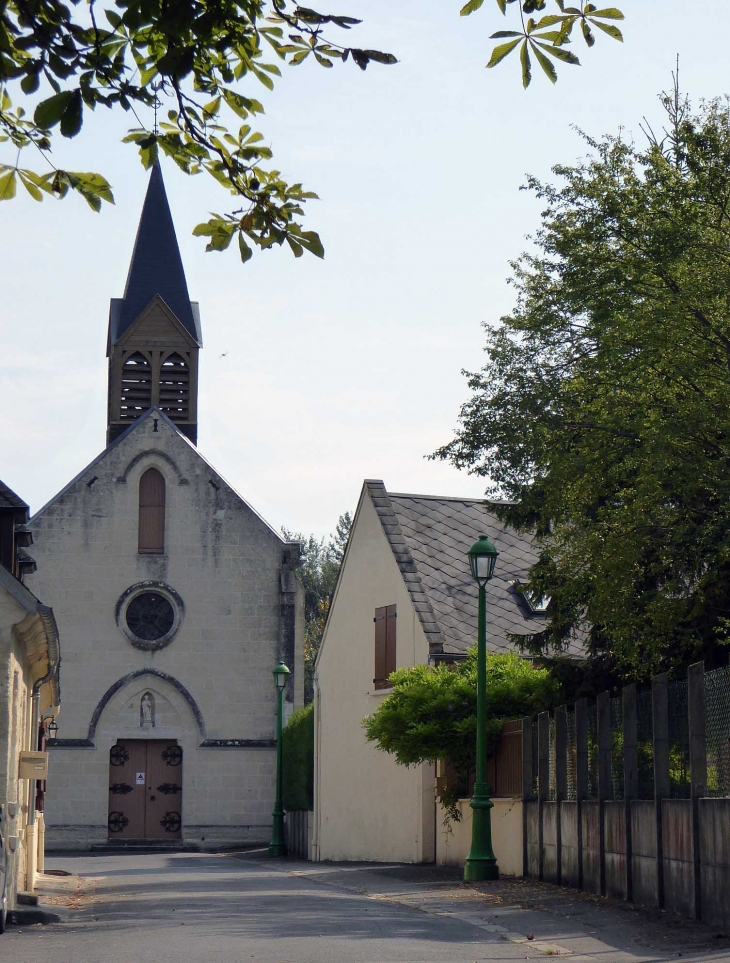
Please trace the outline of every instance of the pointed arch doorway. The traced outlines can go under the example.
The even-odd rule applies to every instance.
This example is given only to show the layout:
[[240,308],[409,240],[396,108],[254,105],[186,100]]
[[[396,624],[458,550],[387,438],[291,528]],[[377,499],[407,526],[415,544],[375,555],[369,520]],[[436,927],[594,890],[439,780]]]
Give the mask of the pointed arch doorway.
[[182,793],[183,757],[182,748],[176,740],[158,740],[119,739],[111,748],[109,759],[109,789],[108,832],[110,841],[177,840],[182,836]]

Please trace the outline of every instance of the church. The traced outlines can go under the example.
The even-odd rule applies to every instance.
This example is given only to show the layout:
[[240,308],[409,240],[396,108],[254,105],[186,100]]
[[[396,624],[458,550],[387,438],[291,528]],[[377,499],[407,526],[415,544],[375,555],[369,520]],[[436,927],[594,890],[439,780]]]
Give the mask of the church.
[[198,303],[191,301],[160,168],[152,168],[123,298],[111,300],[108,331],[108,394],[106,448],[30,520],[37,571],[25,580],[34,593],[51,600],[63,641],[63,711],[51,750],[45,817],[47,846],[52,849],[78,849],[154,842],[205,849],[268,841],[275,792],[276,692],[272,671],[281,659],[292,670],[285,694],[285,713],[303,703],[303,593],[296,575],[302,544],[282,537],[223,479],[198,451],[198,363],[202,340]]

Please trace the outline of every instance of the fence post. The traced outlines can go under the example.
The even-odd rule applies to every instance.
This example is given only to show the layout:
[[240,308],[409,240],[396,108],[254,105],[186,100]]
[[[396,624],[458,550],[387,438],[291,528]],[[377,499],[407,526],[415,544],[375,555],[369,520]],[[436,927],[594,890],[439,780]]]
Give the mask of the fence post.
[[599,694],[597,698],[597,739],[598,761],[597,769],[598,785],[599,856],[599,889],[601,895],[606,896],[605,837],[605,800],[611,796],[611,710],[610,693],[607,691]]
[[623,753],[625,821],[626,877],[626,900],[633,900],[633,847],[632,824],[632,800],[638,798],[638,750],[637,727],[637,690],[635,684],[630,684],[622,689]]
[[558,885],[562,883],[562,803],[567,797],[567,708],[563,706],[556,709],[554,714],[555,722],[555,790],[556,812],[556,873]]
[[666,672],[652,678],[652,718],[654,769],[655,835],[657,882],[657,904],[659,908],[665,908],[664,875],[662,800],[670,797],[669,756],[668,681]]
[[539,855],[539,869],[538,878],[543,881],[544,875],[544,829],[543,825],[544,809],[544,802],[549,794],[549,712],[545,711],[538,714],[538,833]]
[[693,912],[694,918],[700,920],[702,915],[701,900],[701,866],[699,800],[707,794],[706,714],[705,697],[705,681],[704,664],[700,662],[690,666],[688,670],[688,711],[690,758],[690,785],[691,799],[693,886],[694,891]]
[[522,718],[522,797],[523,801],[522,812],[523,854],[523,876],[528,878],[529,872],[528,849],[528,821],[527,814],[528,810],[527,803],[532,800],[534,778],[533,774],[532,725],[532,720],[530,716]]
[[583,802],[587,796],[588,788],[589,761],[588,754],[588,732],[587,699],[581,697],[575,704],[576,773],[576,808],[577,830],[578,868],[578,888],[582,890],[584,885],[583,862]]

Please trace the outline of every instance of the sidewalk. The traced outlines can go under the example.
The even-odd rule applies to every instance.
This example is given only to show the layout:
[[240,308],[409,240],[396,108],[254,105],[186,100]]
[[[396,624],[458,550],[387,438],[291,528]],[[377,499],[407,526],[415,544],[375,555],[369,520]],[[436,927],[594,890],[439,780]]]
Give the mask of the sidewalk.
[[605,899],[555,885],[517,878],[505,878],[495,883],[463,884],[460,870],[430,866],[367,864],[298,863],[281,861],[281,869],[318,883],[359,892],[375,900],[385,900],[414,908],[428,914],[465,920],[493,935],[524,946],[526,959],[538,959],[544,956],[569,956],[573,963],[639,963],[679,959],[730,963],[730,935],[690,920],[616,900]]
[[37,901],[33,905],[23,904],[18,905],[8,913],[8,921],[10,925],[19,927],[32,925],[63,922],[71,918],[73,911],[84,908],[90,897],[91,884],[89,880],[61,871],[40,874],[33,895]]

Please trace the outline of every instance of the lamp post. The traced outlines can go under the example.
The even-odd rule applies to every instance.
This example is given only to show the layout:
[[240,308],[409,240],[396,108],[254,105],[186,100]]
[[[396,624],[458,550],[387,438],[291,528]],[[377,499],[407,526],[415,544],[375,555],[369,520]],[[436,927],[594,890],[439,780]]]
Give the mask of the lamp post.
[[286,848],[284,828],[284,812],[282,804],[282,740],[283,718],[283,696],[290,670],[283,662],[279,662],[273,670],[274,679],[277,692],[277,729],[276,752],[276,791],[275,806],[273,812],[272,834],[269,846],[269,856],[277,857],[286,855]]
[[486,535],[480,535],[478,540],[469,550],[468,554],[471,573],[478,585],[477,690],[477,722],[476,777],[473,795],[470,805],[472,812],[472,837],[471,848],[464,867],[464,877],[465,881],[495,880],[499,879],[499,870],[492,846],[491,829],[491,811],[493,804],[490,798],[486,778],[487,745],[486,740],[487,707],[486,696],[486,584],[493,577],[498,551]]

